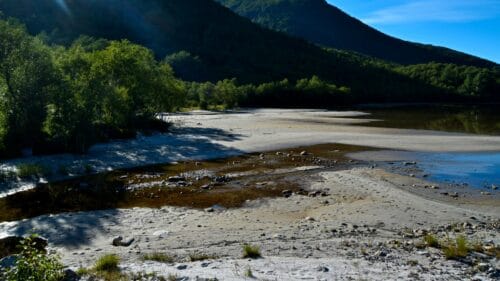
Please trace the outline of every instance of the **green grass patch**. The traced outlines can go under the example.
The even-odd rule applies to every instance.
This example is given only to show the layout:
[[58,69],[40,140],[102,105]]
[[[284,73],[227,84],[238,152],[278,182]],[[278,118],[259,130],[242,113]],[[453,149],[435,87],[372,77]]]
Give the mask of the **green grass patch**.
[[260,247],[254,245],[246,244],[244,245],[243,246],[243,258],[250,258],[254,259],[261,258],[262,256],[260,251]]

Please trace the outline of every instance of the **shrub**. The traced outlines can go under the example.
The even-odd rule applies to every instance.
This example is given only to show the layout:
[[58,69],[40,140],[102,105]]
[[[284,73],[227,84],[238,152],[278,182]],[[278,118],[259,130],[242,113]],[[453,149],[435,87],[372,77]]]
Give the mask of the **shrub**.
[[261,253],[260,252],[260,248],[257,246],[252,245],[248,244],[244,244],[246,245],[243,245],[243,258],[250,258],[254,259],[262,257]]
[[36,235],[32,235],[21,242],[20,246],[21,252],[18,256],[15,265],[4,273],[2,280],[11,281],[29,280],[30,281],[61,281],[64,277],[63,266],[58,257],[49,255],[43,250],[37,249]]
[[119,271],[119,267],[118,267],[120,260],[120,259],[117,255],[113,254],[109,254],[103,256],[97,260],[95,266],[95,270],[99,272],[115,272]]

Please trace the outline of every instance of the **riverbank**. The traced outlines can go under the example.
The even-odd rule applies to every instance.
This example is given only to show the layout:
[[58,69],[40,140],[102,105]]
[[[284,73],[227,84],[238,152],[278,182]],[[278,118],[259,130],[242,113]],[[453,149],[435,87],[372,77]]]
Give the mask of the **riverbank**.
[[[36,157],[28,157],[4,161],[0,165],[0,171],[7,172],[15,171],[17,167],[27,164],[42,166],[46,172],[46,178],[54,180],[93,173],[99,173],[117,169],[189,160],[201,160],[221,158],[249,153],[325,143],[337,143],[387,149],[440,152],[445,151],[500,151],[500,136],[473,135],[417,130],[364,127],[362,124],[371,120],[356,118],[366,114],[361,112],[336,112],[316,110],[298,110],[268,109],[266,110],[246,110],[223,113],[199,111],[182,114],[165,115],[164,120],[175,123],[172,133],[149,136],[141,136],[133,140],[111,142],[94,146],[87,155],[55,155]],[[29,179],[11,180],[0,184],[0,198],[19,191],[33,188],[38,180]]]
[[[320,143],[339,143],[371,146],[371,150],[382,148],[422,151],[500,151],[500,137],[353,126],[349,124],[365,121],[352,118],[363,113],[296,110],[257,110],[249,112],[235,112],[227,114],[200,112],[168,116],[178,126],[172,134],[152,137],[121,143],[106,144],[95,148],[85,159],[73,156],[65,161],[101,163],[104,170],[139,163],[149,163],[199,159],[255,152],[256,161],[249,166],[262,173],[252,174],[237,172],[253,178],[247,181],[236,176],[227,185],[236,184],[241,188],[282,188],[283,183],[268,175],[281,173],[295,185],[288,190],[280,190],[279,195],[247,201],[236,208],[227,209],[216,205],[209,208],[195,208],[164,206],[153,208],[142,207],[44,215],[18,221],[0,223],[0,238],[11,235],[25,235],[33,231],[47,238],[51,249],[61,255],[63,262],[73,269],[92,267],[96,260],[104,254],[114,253],[121,257],[121,270],[127,273],[147,272],[166,277],[175,276],[180,280],[204,280],[199,278],[217,278],[221,280],[251,280],[246,276],[249,269],[258,280],[350,280],[354,279],[379,280],[494,280],[499,277],[500,211],[498,196],[477,198],[446,196],[440,193],[452,194],[445,185],[437,189],[427,188],[435,183],[406,173],[395,173],[371,161],[352,162],[345,158],[348,151],[326,149],[330,154],[321,155],[315,150],[290,152],[287,148]],[[465,237],[469,250],[467,257],[456,260],[446,258],[443,250],[426,246],[423,238],[429,233],[445,246],[459,236]],[[259,247],[263,258],[255,260],[242,258],[242,246],[245,242]],[[286,158],[291,166],[285,170],[278,166],[261,170],[260,166],[275,162],[271,156]],[[159,252],[172,258],[170,264],[144,260],[144,255]],[[121,235],[125,240],[134,239],[127,247],[115,246],[111,243]],[[193,165],[210,175],[210,166],[202,163]],[[203,261],[190,261],[190,256],[205,257]],[[346,165],[338,165],[338,157],[346,160]],[[209,188],[207,192],[216,194],[221,190]],[[173,137],[180,142],[165,142]],[[327,162],[319,156],[332,158]],[[228,166],[239,164],[233,161]]]
[[[249,267],[259,280],[298,280],[304,278],[328,280],[349,280],[353,278],[373,280],[399,280],[403,279],[438,280],[461,280],[465,277],[482,276],[486,281],[499,264],[497,259],[472,256],[469,262],[446,260],[441,250],[421,246],[425,234],[430,233],[442,240],[464,235],[470,243],[485,245],[500,245],[500,208],[498,204],[486,207],[475,204],[461,205],[443,201],[429,200],[401,189],[394,182],[409,184],[414,178],[393,175],[381,170],[366,167],[339,171],[313,172],[302,178],[309,191],[326,192],[317,196],[305,196],[297,194],[288,197],[252,201],[237,209],[198,210],[186,208],[164,207],[157,209],[141,208],[49,215],[21,221],[0,224],[1,235],[23,234],[33,230],[48,238],[53,249],[62,255],[64,263],[74,268],[89,267],[103,254],[116,253],[122,258],[122,271],[155,273],[162,276],[194,277],[215,278],[222,280],[245,280],[244,272]],[[258,260],[241,259],[243,243],[249,243],[260,247],[263,258]],[[152,253],[163,253],[173,258],[172,265],[142,260],[143,256]],[[118,236],[135,240],[129,247],[114,247],[111,242]],[[189,262],[189,255],[208,256],[207,261]],[[476,267],[479,263],[487,265],[485,270]]]

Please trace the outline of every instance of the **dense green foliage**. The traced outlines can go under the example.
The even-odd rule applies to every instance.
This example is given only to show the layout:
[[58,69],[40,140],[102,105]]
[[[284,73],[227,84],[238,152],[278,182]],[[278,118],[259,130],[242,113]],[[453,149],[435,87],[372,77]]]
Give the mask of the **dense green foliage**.
[[[67,45],[83,34],[99,38],[112,39],[126,39],[153,49],[157,58],[170,62],[181,79],[194,81],[210,81],[214,82],[235,76],[242,83],[259,83],[289,79],[293,81],[315,75],[326,81],[351,88],[353,95],[364,98],[368,101],[424,100],[428,92],[430,97],[440,96],[441,90],[382,66],[353,53],[333,50],[328,51],[296,38],[263,28],[239,16],[215,2],[206,0],[175,0],[165,1],[153,0],[149,1],[129,0],[88,1],[80,0],[66,1],[67,9],[63,9],[53,0],[0,0],[0,9],[7,16],[15,17],[25,23],[32,35],[43,31],[50,42],[61,43]],[[368,37],[363,39],[363,46],[372,46],[371,41]],[[385,53],[398,54],[399,50],[384,49]],[[273,3],[283,1],[268,1]]]
[[[397,72],[401,73],[415,79],[422,81],[440,89],[447,93],[471,97],[482,96],[486,98],[494,98],[494,93],[498,94],[500,90],[499,85],[500,74],[498,70],[466,66],[461,66],[450,64],[429,63],[429,64],[414,65],[395,68]],[[491,95],[491,97],[486,96]]]
[[198,106],[206,109],[210,105],[214,106],[221,105],[227,108],[236,106],[261,107],[323,107],[327,104],[338,105],[349,101],[350,88],[340,87],[321,80],[317,75],[309,79],[301,79],[292,84],[288,79],[277,82],[270,82],[257,85],[248,84],[246,85],[238,85],[236,79],[227,79],[220,81],[215,84],[210,82],[200,83],[192,82],[187,84],[187,101],[189,106]]
[[49,152],[53,149],[59,151],[85,152],[88,147],[97,141],[113,137],[133,135],[135,129],[143,127],[148,120],[153,120],[156,113],[162,111],[170,111],[180,104],[183,97],[183,83],[175,78],[169,65],[156,61],[151,51],[143,47],[124,41],[102,42],[83,38],[77,41],[69,48],[47,46],[39,39],[28,35],[22,26],[8,21],[0,21],[0,141],[0,155],[15,155],[24,147],[33,147],[44,152]]
[[0,272],[0,279],[7,281],[62,281],[64,277],[63,266],[59,259],[57,257],[49,255],[44,251],[37,248],[35,236],[31,236],[22,241],[20,247],[22,252],[17,257],[15,265],[4,272]]
[[432,61],[485,67],[492,67],[494,63],[456,51],[445,48],[408,42],[386,35],[366,25],[323,0],[216,0],[237,13],[248,18],[257,23],[274,30],[281,31],[323,46],[352,51],[403,64],[411,64],[428,63]]

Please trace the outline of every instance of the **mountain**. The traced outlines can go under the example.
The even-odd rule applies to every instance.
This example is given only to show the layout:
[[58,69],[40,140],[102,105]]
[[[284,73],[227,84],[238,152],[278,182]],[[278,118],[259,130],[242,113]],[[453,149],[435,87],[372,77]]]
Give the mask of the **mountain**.
[[398,39],[384,34],[354,18],[323,0],[217,0],[237,13],[263,26],[295,36],[326,47],[353,51],[385,60],[407,65],[434,62],[450,63],[483,67],[491,67],[496,65],[495,63],[476,57],[446,48],[409,42]]
[[453,100],[471,97],[487,98],[493,93],[491,85],[496,89],[499,82],[499,73],[477,67],[458,72],[454,66],[424,65],[417,69],[402,69],[395,65],[357,53],[332,49],[325,49],[301,39],[260,26],[212,0],[31,0],[0,0],[0,10],[4,18],[14,18],[26,25],[30,34],[41,34],[47,42],[64,45],[69,45],[76,39],[84,35],[112,40],[126,39],[152,49],[158,59],[165,59],[182,79],[192,81],[216,81],[228,78],[237,78],[239,83],[259,83],[288,79],[292,81],[317,75],[321,79],[337,85],[350,88],[349,99],[366,102],[428,101]]
[[[303,40],[264,28],[257,25],[215,2],[207,0],[171,0],[167,1],[155,0],[67,0],[63,1],[47,0],[0,0],[0,11],[7,17],[14,17],[24,23],[32,34],[45,33],[53,42],[66,45],[82,35],[108,39],[126,39],[153,49],[158,59],[179,52],[186,51],[194,57],[202,66],[194,69],[207,69],[196,80],[216,80],[235,77],[242,83],[250,82],[275,81],[287,78],[293,80],[317,75],[339,85],[346,85],[352,88],[354,92],[374,96],[385,93],[392,87],[393,92],[399,91],[401,83],[409,88],[416,83],[409,78],[378,66],[367,64],[363,66],[361,57],[341,52],[324,50]],[[189,75],[196,76],[197,72]]]

